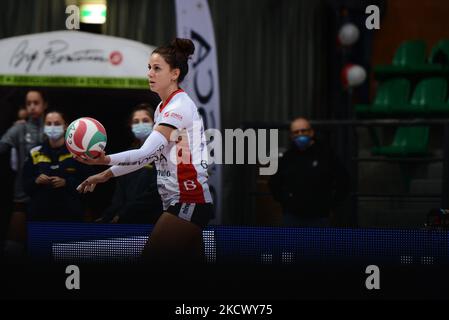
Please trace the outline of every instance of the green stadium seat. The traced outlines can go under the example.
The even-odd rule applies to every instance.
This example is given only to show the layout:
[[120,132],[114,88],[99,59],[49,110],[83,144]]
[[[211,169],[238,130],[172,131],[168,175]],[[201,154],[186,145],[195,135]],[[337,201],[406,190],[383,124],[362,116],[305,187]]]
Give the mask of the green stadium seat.
[[372,150],[373,155],[395,156],[424,155],[428,153],[429,131],[429,127],[399,127],[396,131],[394,139],[391,145],[387,146],[374,147]]
[[390,115],[395,110],[400,109],[409,104],[410,86],[410,82],[404,78],[393,78],[382,82],[378,88],[373,103],[370,105],[356,105],[355,108],[356,114],[361,115],[371,114],[380,115]]
[[423,80],[418,83],[412,95],[410,105],[405,108],[402,107],[396,111],[403,114],[413,114],[418,115],[426,113],[436,112],[440,112],[446,109],[447,107],[445,100],[446,99],[448,83],[447,83],[446,79],[439,77],[435,77],[433,78],[428,78]]
[[412,68],[425,63],[426,51],[426,43],[422,40],[411,40],[409,41],[405,41],[400,45],[395,54],[391,65],[379,65],[374,68],[375,73],[388,73],[407,72]]
[[445,68],[449,68],[449,39],[442,39],[433,47],[429,56],[429,63],[437,65],[438,64],[442,65]]
[[430,113],[445,114],[449,114],[449,97],[446,103],[445,103],[437,105],[438,104],[432,105],[431,104],[428,108],[428,112]]
[[391,65],[379,65],[374,67],[374,72],[377,78],[396,76],[406,76],[423,73],[428,74],[440,73],[444,70],[440,65],[436,65],[428,63],[426,57],[426,43],[422,40],[409,40],[401,43],[395,54]]

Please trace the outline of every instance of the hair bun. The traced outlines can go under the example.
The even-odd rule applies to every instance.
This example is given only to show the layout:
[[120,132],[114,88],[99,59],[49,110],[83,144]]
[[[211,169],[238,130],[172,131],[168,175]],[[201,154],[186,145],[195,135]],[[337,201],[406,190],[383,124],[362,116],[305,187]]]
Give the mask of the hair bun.
[[177,53],[183,54],[187,60],[194,53],[195,49],[195,47],[193,43],[190,39],[176,38],[172,41],[172,43],[171,44]]

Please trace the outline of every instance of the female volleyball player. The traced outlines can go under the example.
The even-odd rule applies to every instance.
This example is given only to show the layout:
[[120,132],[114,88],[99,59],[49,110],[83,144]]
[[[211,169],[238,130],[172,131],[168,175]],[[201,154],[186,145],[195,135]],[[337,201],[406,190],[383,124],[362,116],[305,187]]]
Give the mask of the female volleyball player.
[[212,200],[207,181],[207,150],[202,120],[195,104],[179,85],[188,72],[188,60],[195,50],[193,42],[188,39],[177,38],[169,45],[157,48],[150,56],[148,77],[151,90],[157,93],[162,100],[155,112],[155,127],[141,148],[109,155],[102,154],[99,158],[86,160],[76,157],[80,161],[87,164],[112,165],[109,169],[88,178],[79,185],[78,191],[83,193],[92,192],[97,184],[134,171],[154,161],[157,169],[158,188],[163,204],[164,211],[156,223],[144,250],[144,256],[161,261],[169,261],[173,259],[189,262],[203,260],[204,256],[202,237],[202,230],[208,223],[212,215]]

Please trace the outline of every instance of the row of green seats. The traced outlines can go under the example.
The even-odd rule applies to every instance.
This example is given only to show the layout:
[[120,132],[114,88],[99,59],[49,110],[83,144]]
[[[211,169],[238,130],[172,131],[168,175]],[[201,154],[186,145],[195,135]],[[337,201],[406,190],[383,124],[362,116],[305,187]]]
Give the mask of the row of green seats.
[[386,146],[379,146],[372,148],[372,154],[376,155],[389,156],[410,156],[415,155],[415,156],[428,154],[429,132],[429,127],[423,126],[412,126],[408,127],[398,127],[396,130],[395,135],[391,144]]
[[374,73],[377,78],[382,78],[394,76],[404,76],[424,74],[425,75],[445,75],[449,74],[449,39],[442,39],[432,47],[429,57],[426,57],[426,43],[422,40],[415,40],[403,41],[395,53],[391,65],[379,65],[374,67]]
[[427,114],[449,114],[449,98],[447,98],[448,86],[448,82],[445,78],[439,77],[424,79],[418,83],[409,101],[411,89],[410,81],[404,78],[395,78],[386,80],[380,84],[373,102],[370,106],[361,104],[355,106],[355,111],[358,116],[395,116],[414,115],[419,116]]

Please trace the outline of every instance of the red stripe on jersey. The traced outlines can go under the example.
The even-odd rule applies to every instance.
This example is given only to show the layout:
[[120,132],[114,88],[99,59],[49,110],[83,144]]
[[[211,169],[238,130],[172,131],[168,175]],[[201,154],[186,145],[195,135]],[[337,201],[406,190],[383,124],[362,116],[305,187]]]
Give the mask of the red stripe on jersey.
[[179,89],[170,94],[170,95],[167,99],[161,106],[160,108],[160,112],[162,112],[162,111],[165,107],[171,100],[175,95],[181,92],[184,92],[184,90],[180,88]]
[[[205,203],[204,192],[202,186],[197,179],[197,172],[195,168],[192,163],[192,157],[188,146],[184,147],[179,147],[179,143],[176,144],[177,160],[177,170],[178,184],[180,192],[180,202],[189,203]],[[190,161],[185,161],[187,159]]]

